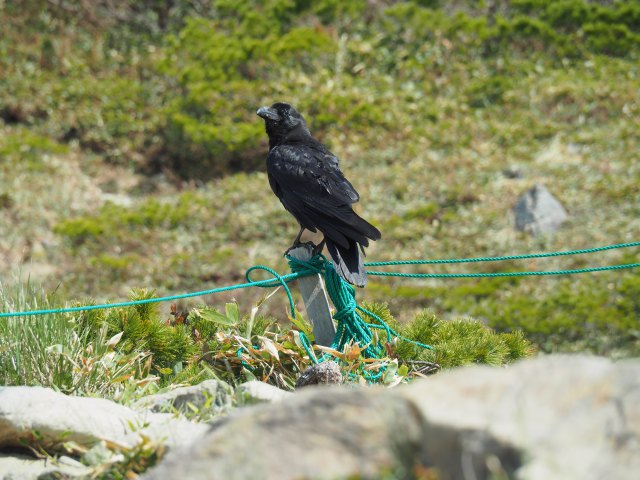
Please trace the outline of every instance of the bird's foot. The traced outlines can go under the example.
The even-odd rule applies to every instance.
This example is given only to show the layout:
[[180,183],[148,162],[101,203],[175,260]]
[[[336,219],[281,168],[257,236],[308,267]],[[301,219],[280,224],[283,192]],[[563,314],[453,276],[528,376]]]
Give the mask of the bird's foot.
[[312,252],[312,256],[315,256],[322,253],[322,251],[324,248],[326,240],[324,238],[318,245],[314,245]]
[[[318,248],[313,242],[309,241],[307,242],[299,242],[295,243],[285,251],[285,257],[287,254],[288,256],[291,251],[301,247],[305,247],[311,251],[313,256],[319,253],[315,250]],[[324,243],[325,242],[321,242],[321,250]]]

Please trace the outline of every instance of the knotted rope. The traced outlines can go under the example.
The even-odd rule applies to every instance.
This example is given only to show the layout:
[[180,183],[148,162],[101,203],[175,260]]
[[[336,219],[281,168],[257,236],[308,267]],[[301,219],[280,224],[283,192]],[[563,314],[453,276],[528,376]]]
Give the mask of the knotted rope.
[[[418,345],[431,350],[431,346],[404,338],[396,332],[381,318],[374,313],[358,305],[356,301],[356,289],[339,276],[332,263],[321,254],[317,254],[309,260],[305,261],[286,255],[290,267],[293,273],[302,276],[313,274],[323,274],[327,292],[335,308],[333,318],[336,322],[336,334],[332,343],[331,348],[340,352],[348,345],[354,343],[358,344],[366,358],[383,358],[386,354],[385,346],[375,339],[372,329],[384,329],[388,339],[395,337]],[[314,363],[318,363],[308,344],[308,340],[304,334],[300,335],[304,347]],[[363,319],[361,312],[377,321],[378,325],[369,324]],[[380,376],[382,371],[367,377],[372,380]],[[324,354],[320,361],[326,360],[328,356]]]

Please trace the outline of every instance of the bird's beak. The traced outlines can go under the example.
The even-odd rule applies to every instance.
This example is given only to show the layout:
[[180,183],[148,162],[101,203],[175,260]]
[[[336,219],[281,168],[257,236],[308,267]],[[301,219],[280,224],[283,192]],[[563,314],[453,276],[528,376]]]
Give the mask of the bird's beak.
[[268,119],[271,120],[276,121],[280,120],[280,117],[275,109],[266,106],[262,106],[256,111],[257,115],[266,120]]

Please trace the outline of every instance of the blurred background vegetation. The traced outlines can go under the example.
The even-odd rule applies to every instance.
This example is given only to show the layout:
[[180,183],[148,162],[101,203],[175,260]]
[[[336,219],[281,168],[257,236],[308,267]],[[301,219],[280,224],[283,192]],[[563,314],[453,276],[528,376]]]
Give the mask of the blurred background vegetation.
[[[341,158],[342,168],[362,195],[362,213],[383,231],[383,239],[368,250],[369,260],[488,256],[591,247],[640,240],[640,4],[635,1],[537,0],[488,1],[296,0],[0,0],[0,273],[4,283],[26,277],[65,298],[121,299],[134,287],[151,288],[162,294],[205,289],[242,281],[245,269],[259,262],[286,272],[283,256],[298,228],[270,191],[264,170],[267,142],[256,107],[278,101],[292,102],[306,117],[312,131]],[[411,281],[373,278],[358,298],[385,303],[402,323],[427,307],[444,319],[470,315],[503,332],[521,328],[543,351],[587,350],[616,357],[640,354],[640,275],[634,270],[561,278]],[[544,183],[566,206],[571,220],[553,236],[534,238],[515,231],[511,210],[518,196],[536,183]],[[571,268],[640,261],[638,250],[578,257],[431,270],[427,271],[482,271]],[[267,307],[276,316],[284,319],[285,300],[276,294]],[[241,306],[255,301],[263,292],[234,293]],[[222,304],[231,294],[197,300]]]

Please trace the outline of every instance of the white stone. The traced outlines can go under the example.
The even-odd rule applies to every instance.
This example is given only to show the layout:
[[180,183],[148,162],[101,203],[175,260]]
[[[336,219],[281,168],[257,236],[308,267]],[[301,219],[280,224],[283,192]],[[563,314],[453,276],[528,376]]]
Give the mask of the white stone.
[[278,388],[272,385],[258,381],[251,381],[239,385],[236,389],[236,397],[240,405],[248,404],[263,403],[280,402],[292,395],[292,393]]
[[90,469],[76,461],[67,457],[61,457],[57,460],[45,459],[40,459],[18,454],[0,454],[0,475],[3,480],[35,480],[40,476],[44,474],[52,474],[56,473],[60,474],[60,478],[80,478],[90,473]]
[[213,380],[207,380],[196,385],[180,387],[164,393],[146,396],[135,402],[133,406],[139,409],[146,409],[156,412],[166,412],[172,409],[184,413],[189,411],[189,405],[199,409],[205,408],[209,401],[211,410],[223,412],[231,407],[233,394],[232,388],[224,382]]
[[149,413],[141,413],[106,399],[67,396],[47,388],[19,386],[0,388],[0,448],[10,446],[21,446],[23,441],[28,442],[37,437],[40,443],[53,450],[58,450],[63,442],[73,441],[81,445],[90,447],[99,441],[104,440],[127,447],[135,446],[143,435],[171,446],[184,443],[204,433],[207,429],[206,425],[199,424],[176,418],[171,414]]

